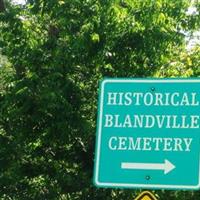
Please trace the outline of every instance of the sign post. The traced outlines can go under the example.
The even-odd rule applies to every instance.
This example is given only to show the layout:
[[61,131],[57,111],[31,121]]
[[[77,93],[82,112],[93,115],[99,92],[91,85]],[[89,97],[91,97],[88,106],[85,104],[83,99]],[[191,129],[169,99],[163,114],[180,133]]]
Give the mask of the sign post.
[[105,79],[101,84],[99,102],[98,123],[97,134],[94,181],[97,186],[102,187],[147,188],[152,189],[198,189],[200,186],[200,91],[200,79]]

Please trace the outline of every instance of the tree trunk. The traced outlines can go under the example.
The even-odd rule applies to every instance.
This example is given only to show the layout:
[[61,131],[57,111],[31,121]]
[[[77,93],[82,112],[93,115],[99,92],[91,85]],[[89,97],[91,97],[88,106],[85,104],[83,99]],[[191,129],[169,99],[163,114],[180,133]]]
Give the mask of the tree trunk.
[[5,11],[5,7],[4,0],[0,0],[0,12],[4,12]]

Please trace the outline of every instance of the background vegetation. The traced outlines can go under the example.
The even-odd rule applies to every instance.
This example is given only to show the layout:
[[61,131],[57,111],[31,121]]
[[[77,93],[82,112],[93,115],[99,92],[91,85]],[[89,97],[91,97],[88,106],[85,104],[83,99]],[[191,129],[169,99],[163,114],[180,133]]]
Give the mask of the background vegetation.
[[[103,189],[95,188],[92,182],[94,153],[94,146],[96,125],[98,82],[105,77],[200,77],[200,50],[198,46],[187,52],[185,36],[200,28],[200,3],[187,0],[38,0],[27,0],[26,5],[15,5],[8,1],[0,0],[0,48],[1,52],[0,63],[0,199],[5,200],[41,200],[49,200],[53,199],[66,200],[111,200],[133,199],[141,191],[137,190]],[[200,192],[187,191],[154,191],[159,200],[200,200]],[[196,9],[195,13],[189,14],[187,9],[193,5]]]

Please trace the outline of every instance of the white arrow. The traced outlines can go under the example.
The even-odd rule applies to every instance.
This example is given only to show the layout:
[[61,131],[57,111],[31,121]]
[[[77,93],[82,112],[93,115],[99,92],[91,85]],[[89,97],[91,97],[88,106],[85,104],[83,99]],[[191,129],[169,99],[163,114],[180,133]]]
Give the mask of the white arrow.
[[166,159],[165,159],[164,163],[134,163],[122,162],[121,164],[121,168],[124,169],[133,169],[150,170],[163,170],[164,172],[164,174],[166,174],[173,170],[175,167],[171,162]]

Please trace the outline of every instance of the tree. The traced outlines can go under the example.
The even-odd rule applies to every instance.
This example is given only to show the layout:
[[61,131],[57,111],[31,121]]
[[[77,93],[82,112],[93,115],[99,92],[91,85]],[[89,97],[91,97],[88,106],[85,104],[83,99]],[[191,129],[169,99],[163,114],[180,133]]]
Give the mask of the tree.
[[[6,2],[6,9],[1,9],[0,20],[0,42],[2,49],[2,53],[6,55],[14,70],[13,79],[7,81],[10,86],[6,88],[0,101],[0,125],[1,129],[0,142],[0,163],[1,167],[0,186],[0,199],[93,199],[132,199],[139,191],[102,189],[95,188],[92,183],[95,131],[96,121],[98,81],[105,77],[142,77],[159,76],[169,68],[174,69],[172,63],[185,48],[184,37],[182,30],[194,30],[199,28],[198,16],[190,16],[185,13],[190,5],[189,1],[161,0],[156,1],[146,0],[141,1],[135,0],[113,0],[109,1],[103,0],[60,0],[56,1],[52,0],[46,1],[29,0],[26,5],[16,5]],[[161,192],[155,192],[163,199],[188,199],[185,194],[191,199],[197,199],[193,193]],[[184,63],[183,72],[188,72],[188,76],[192,75],[188,70],[187,63]],[[197,65],[188,67],[198,74]]]

